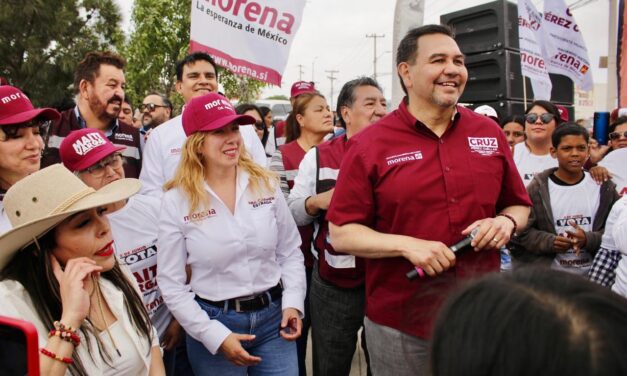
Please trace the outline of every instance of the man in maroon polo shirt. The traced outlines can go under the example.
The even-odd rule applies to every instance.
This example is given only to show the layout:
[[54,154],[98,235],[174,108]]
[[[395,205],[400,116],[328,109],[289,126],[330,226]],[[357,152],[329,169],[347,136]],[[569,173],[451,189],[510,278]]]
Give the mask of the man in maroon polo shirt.
[[[343,161],[327,218],[330,223],[331,241],[335,249],[366,258],[366,337],[374,339],[368,342],[373,374],[398,376],[424,374],[427,368],[428,340],[433,321],[441,302],[458,280],[499,270],[499,248],[508,242],[511,236],[526,225],[530,202],[514,163],[504,134],[494,121],[456,104],[468,79],[463,57],[449,28],[438,25],[427,25],[409,31],[400,43],[397,52],[397,71],[406,96],[396,111],[351,138]],[[455,255],[447,246],[462,240],[475,227],[480,228],[469,249]],[[422,268],[429,276],[410,282],[404,275],[414,266]]]
[[115,146],[124,146],[123,156],[125,160],[124,167],[126,178],[139,178],[141,167],[140,132],[130,124],[118,120],[125,94],[126,83],[124,73],[126,62],[122,57],[114,53],[106,51],[93,51],[86,54],[84,58],[77,66],[74,79],[74,86],[76,106],[63,112],[60,120],[52,124],[44,140],[45,146],[41,164],[42,168],[60,162],[59,147],[64,138],[68,136],[72,131],[85,128],[93,128],[101,130]]

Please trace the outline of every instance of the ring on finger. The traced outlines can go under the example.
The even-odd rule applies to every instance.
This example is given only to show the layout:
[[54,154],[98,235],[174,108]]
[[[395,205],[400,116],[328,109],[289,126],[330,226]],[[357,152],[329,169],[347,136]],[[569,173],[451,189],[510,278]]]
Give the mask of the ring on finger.
[[493,238],[492,241],[493,242],[498,243],[499,240],[497,238]]

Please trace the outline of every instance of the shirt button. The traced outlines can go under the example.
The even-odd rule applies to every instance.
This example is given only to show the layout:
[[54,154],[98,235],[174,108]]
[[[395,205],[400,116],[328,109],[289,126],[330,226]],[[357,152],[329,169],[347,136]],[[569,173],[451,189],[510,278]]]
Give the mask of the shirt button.
[[451,198],[450,201],[451,203],[455,203],[458,201],[454,198]]
[[450,168],[447,166],[446,168],[445,166],[445,171],[448,172],[450,172]]
[[444,140],[442,139],[440,139],[440,143],[443,144],[444,142]]

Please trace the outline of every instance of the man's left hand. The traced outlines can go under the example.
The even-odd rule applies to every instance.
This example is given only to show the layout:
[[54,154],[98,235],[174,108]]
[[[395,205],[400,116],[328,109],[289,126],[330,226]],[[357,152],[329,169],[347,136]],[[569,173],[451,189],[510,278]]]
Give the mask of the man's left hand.
[[294,308],[285,308],[282,313],[282,319],[280,327],[280,336],[285,339],[289,341],[293,341],[300,337],[302,328],[302,321],[299,314],[298,310]]
[[461,232],[464,235],[469,235],[474,228],[479,227],[479,230],[470,244],[476,252],[485,249],[499,249],[509,242],[514,226],[511,220],[503,216],[498,216],[494,218],[487,218],[476,221]]
[[176,319],[172,318],[164,334],[162,339],[161,344],[165,351],[170,351],[176,347],[183,339],[183,331],[181,326]]

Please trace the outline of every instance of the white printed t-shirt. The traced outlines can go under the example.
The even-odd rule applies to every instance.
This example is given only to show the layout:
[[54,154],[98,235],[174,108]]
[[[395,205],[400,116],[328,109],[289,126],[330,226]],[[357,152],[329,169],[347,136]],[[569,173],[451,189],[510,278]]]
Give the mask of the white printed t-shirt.
[[157,239],[160,201],[153,197],[136,195],[131,197],[123,208],[107,215],[110,223],[115,246],[116,254],[121,263],[127,265],[137,282],[145,307],[161,339],[172,317],[164,302],[161,292],[157,284]]
[[[584,179],[577,184],[565,186],[556,184],[549,178],[549,192],[556,233],[565,237],[566,231],[574,232],[574,228],[568,222],[575,221],[580,228],[587,232],[592,231],[594,218],[599,206],[600,198],[600,186],[592,179],[588,173],[585,173]],[[567,252],[556,254],[551,268],[562,270],[581,275],[587,275],[592,264],[593,258],[592,254],[585,249],[581,249],[578,256],[574,249],[570,248]]]
[[598,165],[606,168],[612,174],[612,180],[616,185],[617,192],[623,197],[627,191],[627,148],[622,148],[611,152],[600,161]]
[[540,156],[538,155],[532,154],[524,142],[522,142],[515,145],[514,149],[513,158],[515,164],[526,188],[531,182],[535,174],[539,173],[549,168],[558,167],[557,159],[553,158],[550,154]]

